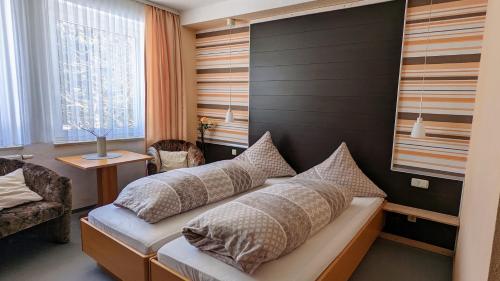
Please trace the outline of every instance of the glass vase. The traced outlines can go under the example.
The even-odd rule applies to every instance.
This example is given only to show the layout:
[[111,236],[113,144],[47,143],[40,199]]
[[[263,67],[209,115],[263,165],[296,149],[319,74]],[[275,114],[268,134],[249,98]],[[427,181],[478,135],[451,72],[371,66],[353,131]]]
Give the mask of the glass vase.
[[107,155],[106,141],[106,137],[97,137],[97,155],[100,157],[106,157]]

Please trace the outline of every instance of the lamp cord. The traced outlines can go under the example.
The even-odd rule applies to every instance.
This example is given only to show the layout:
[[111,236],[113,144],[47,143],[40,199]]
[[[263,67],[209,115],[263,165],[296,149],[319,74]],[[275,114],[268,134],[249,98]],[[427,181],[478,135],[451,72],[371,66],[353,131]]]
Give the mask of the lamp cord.
[[230,76],[229,99],[229,110],[231,110],[232,100],[232,46],[231,48],[232,40],[232,23],[231,21],[229,28],[229,70]]
[[425,88],[426,68],[428,51],[429,47],[430,27],[432,12],[432,10],[433,0],[431,0],[430,3],[429,15],[427,25],[427,32],[426,45],[424,59],[424,65],[422,75],[422,85],[420,95],[419,117],[420,119],[422,115],[423,94]]

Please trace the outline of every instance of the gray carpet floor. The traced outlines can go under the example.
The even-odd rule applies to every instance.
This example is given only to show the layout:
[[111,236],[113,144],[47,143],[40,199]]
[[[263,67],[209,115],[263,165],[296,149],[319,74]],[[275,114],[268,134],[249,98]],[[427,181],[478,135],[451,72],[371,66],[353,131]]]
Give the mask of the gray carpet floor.
[[[0,240],[0,280],[19,281],[28,281],[32,280],[43,281],[102,281],[113,280],[95,265],[94,261],[81,252],[79,221],[80,214],[74,214],[72,221],[72,235],[71,242],[67,244],[55,244],[42,240],[32,231],[25,231]],[[350,281],[447,281],[451,280],[452,262],[451,258],[413,248],[379,238],[374,244],[361,264],[352,277]]]

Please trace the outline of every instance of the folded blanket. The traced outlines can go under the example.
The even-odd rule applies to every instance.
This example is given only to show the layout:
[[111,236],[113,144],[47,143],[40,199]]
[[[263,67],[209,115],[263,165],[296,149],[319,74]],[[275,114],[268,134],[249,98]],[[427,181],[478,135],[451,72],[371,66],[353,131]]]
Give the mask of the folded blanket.
[[138,217],[150,223],[155,223],[165,218],[214,202],[218,201],[261,185],[265,182],[266,178],[264,173],[247,162],[235,160],[224,160],[201,166],[179,169],[142,178],[135,181],[126,186],[119,195],[114,204],[131,210],[136,213]]
[[208,211],[189,222],[183,229],[183,234],[188,242],[218,259],[247,273],[253,273],[261,264],[278,258],[289,253],[306,241],[311,236],[328,224],[350,205],[352,195],[348,189],[342,188],[331,182],[317,180],[293,179],[251,193]]

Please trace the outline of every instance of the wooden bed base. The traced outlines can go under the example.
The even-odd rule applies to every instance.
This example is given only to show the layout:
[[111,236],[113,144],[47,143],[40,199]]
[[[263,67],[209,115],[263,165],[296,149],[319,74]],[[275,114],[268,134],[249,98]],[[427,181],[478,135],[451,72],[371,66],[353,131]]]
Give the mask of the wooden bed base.
[[144,255],[140,253],[107,234],[96,228],[88,222],[87,217],[80,219],[81,231],[82,251],[91,257],[106,271],[112,275],[117,279],[125,281],[149,281],[149,260],[157,254]]
[[[328,267],[323,271],[316,281],[347,281],[353,273],[371,246],[382,230],[384,224],[383,203],[350,242]],[[150,263],[151,281],[190,281],[190,280],[159,262],[156,257],[152,257]]]

